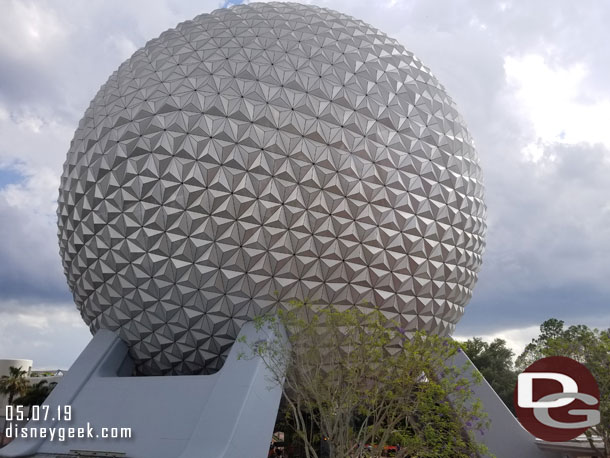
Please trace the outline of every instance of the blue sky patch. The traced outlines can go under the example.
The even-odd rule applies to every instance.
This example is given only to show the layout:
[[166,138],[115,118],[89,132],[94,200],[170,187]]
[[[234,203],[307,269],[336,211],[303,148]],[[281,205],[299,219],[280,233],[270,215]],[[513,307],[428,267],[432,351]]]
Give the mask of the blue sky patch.
[[243,4],[243,0],[225,0],[222,5],[221,8],[229,8],[227,7]]
[[0,189],[5,187],[8,185],[18,183],[22,181],[24,177],[19,171],[11,167],[5,168],[0,168]]

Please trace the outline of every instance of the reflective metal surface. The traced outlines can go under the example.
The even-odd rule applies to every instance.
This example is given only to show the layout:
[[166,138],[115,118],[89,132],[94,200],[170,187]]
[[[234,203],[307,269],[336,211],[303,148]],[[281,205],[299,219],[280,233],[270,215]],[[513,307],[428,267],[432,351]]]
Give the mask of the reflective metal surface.
[[401,45],[365,23],[333,11],[303,5],[274,3],[243,5],[204,14],[163,33],[124,62],[97,94],[81,121],[70,148],[62,177],[58,208],[60,249],[64,268],[78,308],[93,331],[102,328],[114,330],[127,342],[142,374],[199,373],[217,369],[245,321],[294,297],[343,306],[379,307],[409,332],[422,329],[445,335],[452,331],[472,293],[484,246],[485,214],[480,168],[471,138],[451,99],[425,66]]

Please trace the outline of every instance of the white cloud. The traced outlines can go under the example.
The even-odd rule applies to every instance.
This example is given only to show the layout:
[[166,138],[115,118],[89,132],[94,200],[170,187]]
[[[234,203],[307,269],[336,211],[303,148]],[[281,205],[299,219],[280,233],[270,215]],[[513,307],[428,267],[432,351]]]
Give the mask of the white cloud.
[[80,317],[74,305],[66,304],[32,304],[24,307],[22,303],[15,301],[2,301],[0,305],[0,359],[13,359],[24,358],[34,360],[34,369],[68,369],[86,345],[91,338],[90,332]]
[[57,178],[61,169],[70,140],[74,132],[74,125],[55,114],[55,107],[42,104],[34,109],[17,105],[11,107],[0,103],[0,167],[5,167],[16,164],[24,175],[33,175],[42,170],[51,170],[58,185]]
[[111,35],[106,40],[106,46],[109,48],[119,56],[119,58],[124,60],[128,58],[138,49],[136,45],[130,39],[123,35]]
[[43,4],[25,0],[9,0],[3,4],[3,13],[0,17],[0,28],[2,32],[0,36],[0,50],[3,54],[8,55],[16,59],[49,59],[49,49],[61,46],[68,35],[68,26],[60,20],[53,10],[44,8]]
[[593,99],[587,97],[584,83],[589,72],[587,66],[581,62],[575,62],[566,67],[554,66],[542,55],[528,54],[520,57],[509,56],[505,58],[504,65],[508,82],[515,95],[516,109],[525,114],[532,124],[536,137],[533,144],[526,145],[526,151],[531,159],[536,161],[541,159],[542,153],[539,142],[575,144],[583,142],[598,143],[610,146],[610,131],[607,127],[608,114],[610,113],[610,99],[603,96]]
[[24,172],[30,174],[23,183],[10,184],[0,190],[0,200],[5,201],[7,205],[27,212],[41,215],[43,217],[55,219],[55,215],[56,205],[54,196],[57,192],[57,177],[56,172],[48,168],[42,168],[38,170],[27,170]]
[[[527,327],[511,329],[506,329],[495,333],[478,335],[475,337],[481,337],[485,342],[490,342],[496,339],[502,339],[506,341],[507,347],[511,349],[516,357],[520,355],[528,344],[539,335],[539,326],[527,326]],[[460,341],[465,341],[475,336],[453,335],[454,339]]]
[[57,239],[56,216],[57,174],[52,170],[44,167],[37,169],[27,169],[22,173],[28,173],[24,181],[8,185],[0,189],[0,241],[0,311],[2,306],[1,301],[10,298],[28,298],[37,297],[44,302],[64,300],[68,297],[68,289],[62,272]]

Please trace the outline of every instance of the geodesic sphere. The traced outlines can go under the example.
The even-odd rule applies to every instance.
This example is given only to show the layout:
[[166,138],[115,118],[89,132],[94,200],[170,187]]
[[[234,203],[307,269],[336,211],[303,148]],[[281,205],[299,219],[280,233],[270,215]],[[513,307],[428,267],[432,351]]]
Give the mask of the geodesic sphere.
[[295,297],[340,306],[378,307],[409,332],[421,329],[444,335],[452,331],[472,293],[483,250],[485,226],[481,173],[471,138],[450,97],[422,63],[398,43],[370,26],[340,13],[311,6],[275,3],[242,5],[205,14],[161,34],[123,63],[96,95],[80,123],[64,165],[58,207],[60,250],[69,285],[82,316],[93,332],[103,327],[114,331],[127,342],[141,374],[206,373],[219,367],[243,323]]

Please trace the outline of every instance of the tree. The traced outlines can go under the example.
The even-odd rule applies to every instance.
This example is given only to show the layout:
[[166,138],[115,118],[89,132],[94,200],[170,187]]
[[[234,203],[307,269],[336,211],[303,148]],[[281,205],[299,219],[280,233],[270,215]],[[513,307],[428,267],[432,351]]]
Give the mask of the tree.
[[[17,367],[10,367],[8,376],[5,375],[0,378],[0,394],[6,395],[8,396],[7,405],[13,405],[13,401],[16,396],[23,395],[26,391],[28,382],[26,378],[27,373],[28,372]],[[0,445],[4,444],[5,433],[6,429],[6,422],[5,420],[2,433],[2,441]]]
[[460,342],[460,346],[473,363],[509,409],[514,413],[513,396],[514,388],[516,384],[517,374],[513,367],[513,360],[514,354],[512,350],[506,346],[506,342],[502,339],[495,339],[489,344],[477,336],[464,342]]
[[564,330],[564,322],[551,317],[540,325],[540,335],[525,347],[524,352],[516,359],[516,365],[519,370],[523,370],[537,360],[549,356],[566,356],[585,364],[588,346],[595,344],[600,334],[598,330],[592,330],[586,326],[582,325],[574,325]]
[[363,312],[356,308],[342,312],[332,307],[316,308],[302,302],[292,302],[287,311],[255,320],[257,327],[266,330],[270,337],[266,342],[248,342],[253,354],[261,357],[272,375],[273,383],[281,384],[296,435],[304,442],[306,458],[318,458],[318,441],[323,438],[332,458],[356,458],[380,455],[386,445],[401,445],[397,457],[467,457],[484,449],[472,439],[474,429],[483,429],[486,425],[480,402],[473,401],[469,380],[461,369],[446,363],[460,348],[449,339],[417,332],[407,338],[407,333],[377,311]]
[[36,383],[28,385],[24,394],[18,398],[15,399],[15,404],[22,405],[30,408],[35,405],[41,405],[46,399],[56,385],[56,382],[49,384],[47,380],[42,380]]
[[[546,321],[540,326],[540,335],[527,345],[523,353],[517,358],[516,365],[519,370],[523,370],[533,362],[541,358],[551,356],[565,356],[577,360],[588,368],[597,381],[600,392],[600,406],[601,422],[596,426],[588,429],[585,433],[592,448],[598,453],[605,457],[610,458],[610,329],[601,331],[582,325],[574,325],[564,329],[564,322],[553,318]],[[597,441],[596,436],[602,445]]]

